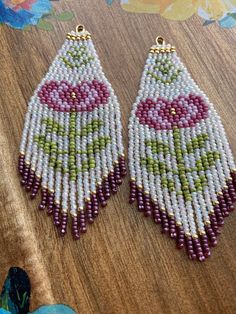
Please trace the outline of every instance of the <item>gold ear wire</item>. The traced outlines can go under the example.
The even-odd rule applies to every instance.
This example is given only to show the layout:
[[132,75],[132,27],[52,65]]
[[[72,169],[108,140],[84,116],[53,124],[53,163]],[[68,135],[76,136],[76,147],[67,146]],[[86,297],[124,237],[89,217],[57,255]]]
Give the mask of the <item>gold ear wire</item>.
[[160,45],[164,45],[165,43],[165,41],[163,37],[162,36],[158,36],[156,39],[156,43]]
[[80,32],[85,31],[85,29],[84,25],[80,24],[76,26],[76,32]]

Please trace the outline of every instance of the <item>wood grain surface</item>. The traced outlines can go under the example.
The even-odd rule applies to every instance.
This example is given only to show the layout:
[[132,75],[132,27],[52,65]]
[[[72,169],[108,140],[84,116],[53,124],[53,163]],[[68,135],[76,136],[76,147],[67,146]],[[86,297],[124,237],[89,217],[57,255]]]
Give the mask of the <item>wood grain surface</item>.
[[39,199],[32,201],[20,185],[16,168],[24,116],[27,109],[27,104],[34,90],[45,74],[49,66],[65,38],[65,34],[75,28],[76,24],[83,23],[91,33],[105,72],[113,87],[120,101],[123,127],[124,142],[126,149],[128,144],[127,129],[129,114],[137,93],[140,78],[149,48],[154,42],[157,35],[163,35],[166,40],[177,47],[177,51],[197,82],[210,98],[222,118],[232,148],[236,156],[235,122],[236,118],[236,94],[235,90],[236,74],[235,54],[236,50],[236,29],[228,30],[221,29],[216,23],[203,28],[201,19],[195,16],[184,22],[175,22],[166,20],[157,15],[127,13],[121,9],[117,1],[109,7],[104,0],[72,0],[55,3],[56,10],[69,9],[74,11],[76,18],[70,22],[54,22],[56,32],[50,32],[34,29],[27,31],[14,30],[4,25],[0,27],[0,156],[0,287],[10,266],[19,266],[24,268],[30,276],[32,284],[31,310],[46,303],[64,303],[70,305],[79,313],[101,313],[105,314],[146,313],[236,313],[236,213],[227,218],[216,248],[212,250],[212,257],[203,263],[189,261],[184,252],[176,250],[174,241],[160,233],[159,227],[136,211],[135,206],[128,205],[128,175],[116,196],[112,197],[107,206],[85,236],[80,241],[74,242],[70,234],[63,239],[59,238],[50,218],[44,213],[37,210]]

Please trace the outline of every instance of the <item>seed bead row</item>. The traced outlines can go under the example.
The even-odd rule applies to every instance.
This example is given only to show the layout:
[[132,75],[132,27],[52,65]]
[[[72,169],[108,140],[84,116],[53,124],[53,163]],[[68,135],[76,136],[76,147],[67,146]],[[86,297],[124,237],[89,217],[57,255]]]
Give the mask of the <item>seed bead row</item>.
[[[192,201],[191,197],[190,200],[187,195],[186,200],[186,205],[188,221],[190,228],[191,234],[192,236],[196,236],[197,232],[196,231],[196,226],[194,218],[194,210]],[[180,137],[181,147],[183,151],[187,151],[185,134],[184,133],[184,129],[182,129],[180,133]],[[191,163],[190,159],[191,157],[187,154],[185,154],[181,156],[183,159],[184,166],[188,169],[191,167]],[[191,186],[191,181],[194,181],[194,179],[190,173],[186,173],[185,171],[185,175],[188,180],[189,185],[188,192],[190,196],[192,192],[189,190],[195,186]],[[177,155],[176,158],[178,157]]]
[[[208,124],[208,125],[207,129],[211,130],[213,125],[214,127],[215,125],[213,138],[215,138],[215,133],[219,133],[220,128],[222,131],[222,124],[216,111],[213,107],[213,105],[209,103],[209,101],[207,97],[199,88],[195,82],[193,82],[193,84],[197,90],[201,93],[208,102],[209,108],[210,106],[211,116],[211,120]],[[219,151],[222,152],[223,155],[221,155],[222,162],[226,165],[227,162],[227,157],[224,157],[225,151],[225,149],[221,147],[221,149],[218,148]],[[225,168],[224,170],[227,177],[231,176],[230,175],[230,171],[227,171],[228,166],[225,166]],[[224,131],[223,130],[223,134],[220,134],[224,136],[225,140],[224,142],[227,143],[228,141]],[[229,159],[232,163],[232,166],[234,163],[233,158]],[[221,141],[221,136],[219,136],[219,141]],[[205,122],[204,120],[203,123]],[[206,123],[208,122],[207,120]],[[216,147],[218,146],[217,144]],[[230,147],[229,150],[230,152]],[[232,152],[231,155],[232,157]]]
[[[158,203],[157,199],[158,201],[156,190],[155,180],[155,176],[151,172],[147,172],[147,174],[149,185],[149,189],[150,195],[152,199],[155,204],[159,204]],[[144,144],[146,139],[151,141],[152,137],[152,133],[150,129],[148,127],[144,126],[145,139],[144,137],[143,142]],[[153,154],[151,148],[147,146],[146,147],[146,155],[145,154],[144,157],[149,156],[152,158],[153,158]],[[130,143],[129,145],[129,150],[130,148]]]
[[229,165],[229,167],[231,170],[235,169],[235,163],[234,158],[232,152],[232,151],[230,148],[229,142],[226,135],[225,130],[219,116],[216,111],[213,107],[213,105],[209,104],[211,105],[211,109],[214,113],[213,119],[214,119],[217,126],[218,126],[217,130],[219,131],[220,137],[225,139],[223,142],[224,150],[226,154]]
[[30,164],[32,153],[32,149],[34,137],[35,127],[37,119],[38,113],[37,106],[34,106],[33,110],[32,111],[31,122],[31,126],[28,135],[26,151],[25,156],[25,162],[28,164]]
[[[110,129],[114,134],[112,138],[115,141],[112,141],[113,150],[113,160],[117,160],[118,156],[119,155],[123,155],[124,151],[122,140],[122,127],[121,120],[119,103],[117,98],[110,83],[105,76],[104,72],[103,72],[97,53],[93,44],[92,41],[88,41],[88,45],[91,50],[91,52],[95,59],[98,70],[98,71],[103,79],[103,80],[107,85],[109,89],[110,93],[109,112],[109,119],[111,124]],[[118,153],[117,155],[117,151],[118,149]]]
[[215,135],[219,142],[219,146],[220,146],[219,150],[222,151],[222,164],[226,178],[226,179],[230,177],[231,170],[235,168],[235,164],[233,161],[232,157],[232,153],[230,154],[226,153],[230,151],[225,134],[225,132],[222,132],[222,130],[219,125],[221,125],[216,117],[215,120],[213,123],[214,127],[214,131]]
[[[40,178],[42,177],[42,174],[44,165],[43,161],[44,157],[44,152],[43,148],[39,148],[38,146],[38,152],[36,170],[36,176]],[[48,117],[48,108],[43,108],[42,116],[42,120],[40,122],[40,130],[40,134],[42,141],[40,141],[40,144],[44,145],[46,140],[46,125],[42,123],[41,122],[43,119],[47,119]],[[39,143],[38,141],[38,143],[36,142],[38,145]]]
[[[64,153],[63,155],[64,147],[64,138],[63,133],[58,131],[57,142],[58,142],[58,146],[57,165],[60,166],[56,168],[56,173],[55,192],[55,200],[56,204],[60,205],[61,204],[62,188],[62,174],[60,165],[64,164],[63,163]],[[61,113],[59,114],[58,115],[58,123],[62,126],[64,126],[64,115],[65,114]]]
[[[199,232],[203,232],[204,230],[204,220],[208,220],[208,215],[206,210],[206,205],[204,199],[201,194],[201,192],[197,191],[192,193],[194,209],[197,217],[197,223]],[[196,182],[198,182],[197,184],[201,184],[201,176],[205,176],[205,175],[204,171],[197,171],[199,170],[187,174],[189,182],[190,182],[190,187],[192,190],[196,190],[195,186],[196,186]],[[187,168],[196,168],[196,160],[200,160],[200,155],[197,148],[193,153],[190,154],[190,162],[187,166]],[[185,134],[187,143],[188,142],[190,142],[192,138],[196,138],[196,132],[192,133],[192,129],[185,129]],[[204,203],[204,206],[200,205]],[[186,150],[186,145],[185,148]]]
[[[174,173],[170,172],[169,175],[168,179],[175,183],[174,184],[175,190],[174,187],[171,191],[171,195],[172,205],[177,225],[182,225],[182,222],[184,218],[186,221],[186,216],[184,217],[183,218],[180,210],[180,207],[177,195],[181,196],[182,189],[181,188],[181,184],[178,175],[174,175]],[[167,144],[170,148],[170,152],[166,154],[167,166],[170,170],[171,169],[177,173],[178,170],[176,161],[172,156],[175,152],[173,137],[171,133],[166,132],[166,139],[162,142]],[[188,225],[187,223],[184,225]]]
[[[65,155],[64,153],[63,164],[63,168],[67,170],[64,171],[62,186],[63,187],[62,194],[62,204],[61,202],[62,208],[62,212],[67,213],[69,208],[68,199],[69,201],[69,170],[68,172],[69,166],[69,155],[67,152]],[[68,113],[63,113],[64,117],[64,129],[66,134],[69,134],[70,128],[70,114]],[[64,135],[63,142],[63,147],[64,151],[69,152],[69,139],[67,135]]]
[[68,40],[79,41],[84,41],[90,39],[91,39],[91,35],[88,33],[87,33],[80,35],[75,35],[74,33],[70,34],[72,33],[68,33],[66,37]]
[[[206,188],[208,194],[210,193],[208,189],[209,183],[210,182],[205,182],[206,178],[205,177],[205,172],[201,168],[197,170],[199,171],[194,172],[193,175],[194,182],[197,182],[197,190],[198,188],[198,183],[201,188],[200,192],[197,193],[198,197],[198,200],[199,204],[197,204],[198,208],[202,213],[203,218],[206,222],[209,218],[208,213],[208,206],[211,206],[211,204],[207,204],[206,199],[202,194],[201,192],[203,189],[201,184],[208,185],[204,187]],[[205,149],[201,148],[203,149],[195,149],[193,154],[192,152],[193,157],[192,161],[193,161],[191,166],[193,167],[195,166],[196,168],[196,162],[197,160],[201,160],[201,156],[205,156]],[[190,133],[191,137],[189,138],[197,138],[196,128],[191,128]],[[201,178],[205,178],[203,182]],[[199,165],[202,166],[202,164]]]
[[30,128],[30,124],[32,116],[33,111],[36,106],[36,105],[33,98],[31,98],[31,99],[28,106],[28,110],[25,116],[24,127],[23,129],[21,142],[20,147],[20,152],[23,156],[25,154],[26,150],[27,143],[28,139],[29,130]]
[[177,49],[173,46],[167,45],[166,47],[152,46],[150,49],[150,53],[155,54],[171,53],[175,52],[176,50]]
[[[148,174],[145,168],[143,169],[142,170],[142,188],[143,188],[145,192],[144,193],[143,202],[144,204],[148,202],[148,206],[144,206],[143,208],[145,217],[146,216],[151,216],[151,210],[150,205],[148,201],[146,195],[147,197],[150,193],[150,186],[148,178]],[[139,136],[140,142],[139,147],[140,151],[139,153],[141,158],[144,158],[146,155],[145,139],[146,134],[144,127],[142,130],[140,127],[139,132]]]
[[[34,139],[35,137],[37,138],[39,137],[41,130],[41,123],[43,112],[43,107],[39,106],[38,109],[37,115],[36,122],[34,130]],[[35,171],[38,158],[39,148],[38,150],[38,145],[36,141],[34,141],[32,147],[32,154],[30,163],[31,165],[31,169]]]
[[[83,177],[83,173],[82,171],[78,171],[77,176],[76,186],[77,196],[77,209],[81,209],[84,205],[84,200],[85,186],[87,189],[87,182],[84,182]],[[82,154],[77,153],[76,156],[76,165],[77,169],[82,169],[82,162],[83,158]],[[78,152],[83,151],[82,146],[82,141],[81,137],[77,136],[76,139],[76,151]],[[81,130],[82,128],[82,118],[80,115],[76,115],[76,130]],[[78,214],[77,210],[73,213],[71,214],[75,215]]]

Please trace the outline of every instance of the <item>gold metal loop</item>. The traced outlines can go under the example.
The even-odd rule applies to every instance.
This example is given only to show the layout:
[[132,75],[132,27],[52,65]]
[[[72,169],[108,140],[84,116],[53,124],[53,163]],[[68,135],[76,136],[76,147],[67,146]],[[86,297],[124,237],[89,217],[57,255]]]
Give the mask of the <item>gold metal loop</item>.
[[85,29],[84,25],[80,24],[76,26],[76,32],[81,32],[85,31]]
[[165,43],[165,41],[163,37],[162,36],[158,36],[156,39],[156,43],[159,45],[164,45]]

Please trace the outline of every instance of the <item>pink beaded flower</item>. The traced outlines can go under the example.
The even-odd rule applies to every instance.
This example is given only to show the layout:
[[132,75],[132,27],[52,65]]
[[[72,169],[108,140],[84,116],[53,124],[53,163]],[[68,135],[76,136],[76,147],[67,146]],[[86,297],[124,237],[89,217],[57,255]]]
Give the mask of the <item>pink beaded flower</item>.
[[102,105],[106,104],[110,95],[107,86],[102,82],[97,81],[96,79],[91,82],[85,81],[73,87],[69,82],[65,81],[58,82],[56,81],[51,81],[44,84],[38,94],[41,103],[46,105],[50,108],[56,111],[65,112],[90,112]]
[[157,130],[167,130],[175,128],[173,127],[183,128],[190,127],[194,127],[199,121],[208,117],[208,106],[204,100],[201,96],[191,94],[187,96],[181,95],[171,101],[160,97],[155,101],[149,98],[145,100],[140,102],[137,108],[136,112],[136,116],[138,117],[141,124],[146,125]]

